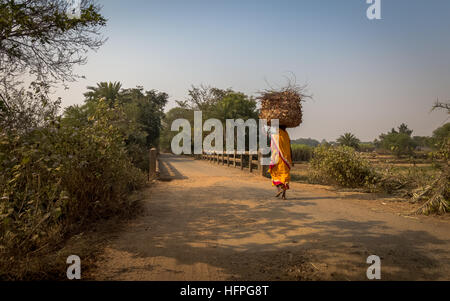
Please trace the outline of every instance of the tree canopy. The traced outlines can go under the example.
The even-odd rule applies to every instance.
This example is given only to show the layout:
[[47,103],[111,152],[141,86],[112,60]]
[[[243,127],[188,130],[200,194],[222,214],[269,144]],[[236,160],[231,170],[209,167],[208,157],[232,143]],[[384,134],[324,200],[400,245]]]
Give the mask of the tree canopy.
[[389,150],[399,157],[403,155],[412,155],[414,149],[417,145],[415,141],[413,140],[411,136],[414,131],[410,130],[406,124],[402,123],[398,128],[398,132],[394,127],[390,132],[386,134],[382,134],[379,136],[380,142],[381,147],[385,149]]
[[[252,119],[258,119],[259,113],[257,107],[257,103],[255,99],[243,93],[235,91],[231,89],[223,89],[202,85],[197,87],[193,86],[188,92],[189,98],[184,101],[177,101],[178,107],[171,109],[165,116],[163,133],[161,139],[161,147],[166,150],[170,150],[171,146],[171,139],[177,134],[171,131],[171,125],[174,120],[181,118],[188,120],[190,122],[192,131],[194,124],[194,111],[202,111],[202,116],[204,120],[212,118],[216,118],[224,123],[228,119],[241,119],[245,120]],[[205,136],[207,133],[203,133]]]
[[100,13],[100,7],[92,0],[80,0],[80,18],[72,18],[67,13],[70,7],[69,1],[61,0],[0,0],[0,113],[10,109],[10,102],[14,100],[12,89],[17,89],[21,77],[25,74],[34,81],[45,83],[73,81],[78,77],[73,71],[73,66],[86,63],[86,54],[88,50],[97,50],[105,41],[99,30],[106,24],[106,20]]
[[444,143],[446,139],[450,139],[450,123],[447,123],[433,131],[433,136],[432,136],[434,144],[438,146],[439,146]]
[[[126,117],[118,127],[121,129],[122,133],[126,140],[129,149],[143,153],[147,151],[150,147],[154,147],[158,146],[158,141],[162,127],[162,120],[164,117],[164,108],[168,100],[168,94],[154,90],[146,91],[141,87],[122,89],[122,84],[119,82],[101,82],[95,87],[86,87],[89,91],[85,93],[85,103],[81,106],[77,105],[66,108],[64,115],[63,122],[70,123],[75,127],[89,122],[89,118],[95,110],[101,100],[107,104],[110,108],[119,108],[123,110]],[[140,167],[146,168],[145,161]],[[144,155],[131,157],[142,158]]]

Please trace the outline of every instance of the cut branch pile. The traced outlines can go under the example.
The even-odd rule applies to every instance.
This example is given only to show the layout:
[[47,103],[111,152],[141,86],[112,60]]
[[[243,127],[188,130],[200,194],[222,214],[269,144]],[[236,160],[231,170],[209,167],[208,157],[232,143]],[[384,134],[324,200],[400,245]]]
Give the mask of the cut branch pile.
[[261,102],[261,108],[260,119],[266,119],[269,126],[272,119],[279,119],[279,125],[283,125],[290,128],[299,126],[302,122],[302,107],[301,103],[306,96],[302,92],[302,87],[290,86],[279,90],[268,90],[261,92],[258,98]]

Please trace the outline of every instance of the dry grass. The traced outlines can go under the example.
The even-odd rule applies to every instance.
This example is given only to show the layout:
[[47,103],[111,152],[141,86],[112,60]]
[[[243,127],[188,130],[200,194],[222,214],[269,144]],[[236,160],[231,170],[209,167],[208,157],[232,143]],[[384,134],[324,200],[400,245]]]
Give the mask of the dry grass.
[[261,102],[261,109],[260,118],[267,120],[268,124],[270,124],[270,120],[275,119],[279,119],[279,124],[288,127],[298,127],[302,122],[302,107],[301,103],[306,96],[303,92],[303,87],[292,85],[288,85],[287,87],[276,90],[267,90],[260,92],[260,96],[258,98]]
[[[444,173],[430,163],[419,164],[395,163],[384,163],[382,160],[375,163],[371,163],[377,172],[383,175],[378,184],[378,188],[373,191],[373,195],[385,194],[398,197],[411,205],[412,213],[421,214],[442,214],[449,211],[450,207],[448,200],[449,185],[450,181],[449,176],[445,177]],[[292,181],[305,183],[316,184],[311,177],[309,172],[310,168],[310,164],[306,162],[295,164],[291,171],[291,175]]]

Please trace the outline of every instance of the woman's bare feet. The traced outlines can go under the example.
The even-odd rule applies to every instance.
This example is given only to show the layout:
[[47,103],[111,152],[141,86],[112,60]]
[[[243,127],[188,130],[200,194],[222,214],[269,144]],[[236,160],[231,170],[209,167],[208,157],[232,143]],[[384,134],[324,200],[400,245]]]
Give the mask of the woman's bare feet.
[[277,188],[278,191],[275,197],[279,197],[283,192],[283,191],[278,185]]

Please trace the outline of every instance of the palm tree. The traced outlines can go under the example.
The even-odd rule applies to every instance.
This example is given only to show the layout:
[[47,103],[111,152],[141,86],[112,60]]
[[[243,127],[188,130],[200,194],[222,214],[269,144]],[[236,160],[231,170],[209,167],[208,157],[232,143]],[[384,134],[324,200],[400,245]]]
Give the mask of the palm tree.
[[340,136],[337,140],[337,141],[340,145],[352,147],[356,149],[360,148],[359,147],[360,140],[354,135],[351,133],[345,133],[345,134]]
[[113,104],[119,98],[122,85],[120,82],[99,82],[96,87],[92,86],[87,87],[88,92],[84,93],[87,101],[97,101],[103,97],[108,103]]

